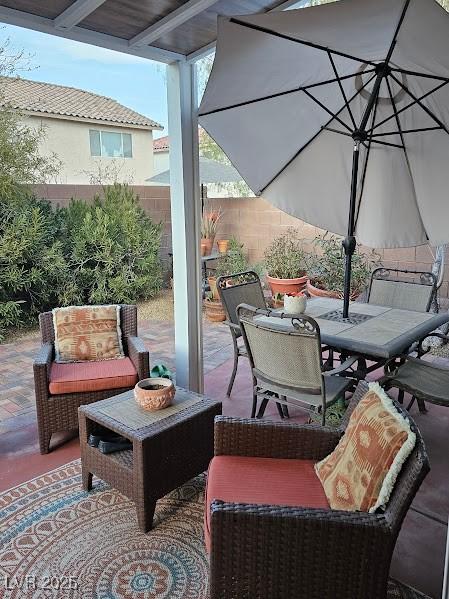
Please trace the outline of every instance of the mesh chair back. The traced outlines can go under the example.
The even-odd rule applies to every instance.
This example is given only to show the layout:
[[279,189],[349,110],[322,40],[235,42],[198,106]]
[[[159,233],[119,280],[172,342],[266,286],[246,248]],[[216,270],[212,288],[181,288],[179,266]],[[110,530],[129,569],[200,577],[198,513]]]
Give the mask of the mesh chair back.
[[248,272],[239,273],[232,275],[219,277],[217,280],[217,288],[228,319],[233,324],[238,325],[239,323],[236,310],[239,305],[244,303],[259,308],[265,308],[266,304],[260,280],[257,274],[253,271],[246,271]]
[[436,293],[436,277],[430,272],[420,272],[401,270],[393,270],[380,268],[373,271],[368,298],[368,303],[402,309],[411,310],[422,312],[428,312]]
[[[301,315],[290,317],[293,325],[291,330],[279,328],[280,320],[284,316],[280,314],[275,314],[265,309],[257,309],[253,306],[241,305],[237,311],[241,327],[251,364],[257,375],[277,385],[290,387],[310,393],[319,394],[323,393],[323,383],[320,334],[318,324],[312,318]],[[266,317],[261,321],[260,316]]]

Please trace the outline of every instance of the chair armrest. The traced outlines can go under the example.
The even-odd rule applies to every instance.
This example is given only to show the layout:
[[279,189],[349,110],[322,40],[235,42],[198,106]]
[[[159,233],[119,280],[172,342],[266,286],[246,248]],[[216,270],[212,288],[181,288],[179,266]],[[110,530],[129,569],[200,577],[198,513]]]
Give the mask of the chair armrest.
[[34,377],[36,396],[39,397],[48,395],[48,390],[50,369],[53,358],[54,351],[53,344],[49,342],[45,342],[41,347],[33,362],[33,367]]
[[241,331],[241,330],[240,326],[237,325],[228,320],[225,320],[224,324],[225,324],[235,331],[236,333],[240,333]]
[[128,336],[127,339],[128,355],[137,371],[139,380],[150,377],[149,362],[149,352],[147,351],[143,342],[139,337],[133,336]]
[[333,451],[341,436],[341,432],[314,424],[302,425],[280,422],[268,422],[252,419],[239,419],[222,416],[215,417],[214,433],[215,455],[232,455],[241,456],[320,460]]
[[[302,597],[362,597],[366,599],[376,599],[386,596],[386,587],[392,552],[394,547],[394,536],[383,515],[307,508],[297,508],[273,505],[236,504],[213,500],[211,507],[210,527],[211,533],[211,599],[232,599],[252,596],[264,599],[275,597],[298,597],[298,588]],[[254,595],[248,595],[248,589],[254,589]]]

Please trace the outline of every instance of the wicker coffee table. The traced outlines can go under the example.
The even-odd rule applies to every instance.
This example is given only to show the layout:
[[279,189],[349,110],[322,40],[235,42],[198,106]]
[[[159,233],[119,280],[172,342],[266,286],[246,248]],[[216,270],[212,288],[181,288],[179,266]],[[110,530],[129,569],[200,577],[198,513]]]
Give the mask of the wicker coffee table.
[[[221,402],[208,399],[195,393],[178,388],[172,406],[156,412],[143,411],[135,402],[132,390],[105,400],[79,408],[79,418],[83,489],[88,490],[92,489],[92,475],[95,474],[135,502],[139,527],[144,533],[151,529],[157,500],[208,468],[209,462],[213,455],[213,425],[215,416],[221,414]],[[87,444],[90,433],[99,433],[112,430],[132,441],[133,449],[106,454]]]

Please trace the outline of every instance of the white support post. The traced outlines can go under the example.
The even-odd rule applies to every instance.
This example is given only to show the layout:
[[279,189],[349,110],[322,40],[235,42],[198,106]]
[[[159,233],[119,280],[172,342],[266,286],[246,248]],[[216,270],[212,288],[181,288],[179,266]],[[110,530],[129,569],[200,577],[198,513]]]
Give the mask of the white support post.
[[175,321],[176,380],[179,386],[201,393],[203,389],[202,327],[201,297],[202,291],[201,280],[202,276],[199,247],[201,211],[199,178],[198,145],[197,104],[195,65],[187,62],[177,62],[167,66],[168,128],[170,139],[170,173],[173,262]]

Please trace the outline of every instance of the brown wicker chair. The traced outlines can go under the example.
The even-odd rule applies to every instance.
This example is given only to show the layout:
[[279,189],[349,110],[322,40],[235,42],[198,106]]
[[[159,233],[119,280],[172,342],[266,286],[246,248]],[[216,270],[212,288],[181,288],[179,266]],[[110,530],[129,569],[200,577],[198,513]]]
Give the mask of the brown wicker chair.
[[[411,420],[411,425],[417,436],[415,448],[401,470],[388,504],[383,513],[348,512],[326,509],[233,503],[214,500],[211,505],[210,518],[210,557],[211,599],[385,599],[391,558],[403,520],[414,497],[429,469],[429,465],[421,434]],[[307,425],[216,417],[215,422],[215,455],[226,455],[294,459],[321,460],[333,450],[344,431],[350,414],[367,389],[366,383],[360,382],[357,388],[341,426],[339,430]]]
[[[127,391],[130,387],[95,391],[52,395],[49,391],[49,378],[51,365],[54,358],[54,345],[55,335],[54,331],[52,313],[47,312],[39,315],[39,319],[42,341],[42,346],[33,364],[40,451],[43,454],[49,453],[50,438],[54,432],[73,430],[78,428],[78,407]],[[125,353],[131,360],[137,372],[138,381],[149,376],[149,355],[145,348],[142,340],[137,337],[137,307],[133,305],[122,305],[120,310],[121,320],[122,340]]]
[[227,317],[226,323],[229,326],[233,342],[234,352],[234,360],[233,369],[227,391],[228,398],[231,393],[237,371],[239,358],[242,356],[247,357],[247,353],[244,345],[237,343],[242,334],[236,311],[238,305],[243,303],[251,305],[257,308],[266,308],[266,303],[259,276],[253,271],[248,271],[226,276],[222,276],[217,279],[217,289]]

